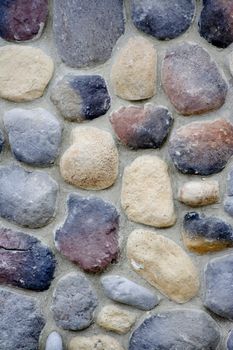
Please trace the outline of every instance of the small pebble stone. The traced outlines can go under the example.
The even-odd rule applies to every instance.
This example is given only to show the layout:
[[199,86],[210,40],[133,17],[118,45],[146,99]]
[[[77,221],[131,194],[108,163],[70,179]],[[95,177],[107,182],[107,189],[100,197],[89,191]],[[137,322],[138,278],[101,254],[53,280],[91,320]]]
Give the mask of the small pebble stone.
[[39,340],[40,334],[45,325],[45,321],[41,313],[39,305],[36,299],[28,296],[9,291],[6,289],[0,289],[0,349],[5,350],[39,350]]
[[227,192],[226,197],[224,201],[224,209],[229,215],[233,217],[233,167],[231,167],[231,169],[228,175],[227,180]]
[[224,0],[204,0],[203,3],[203,8],[200,16],[199,23],[199,29],[200,35],[206,39],[210,43],[217,47],[224,48],[228,47],[233,41],[233,5],[232,1]]
[[95,308],[96,309],[98,302],[96,294],[88,280],[83,274],[74,272],[68,274],[61,278],[58,282],[55,290],[53,294],[53,298],[52,307],[53,316],[57,326],[62,328],[66,330],[81,330],[85,329],[90,326],[93,320]]
[[162,70],[162,84],[165,91],[171,102],[177,110],[179,112],[184,115],[201,114],[218,109],[224,104],[228,89],[227,83],[223,78],[216,64],[207,51],[197,44],[190,42],[183,42],[167,50],[163,63]]
[[45,226],[54,218],[55,214],[56,204],[58,189],[58,185],[47,173],[39,171],[25,171],[22,167],[12,164],[10,165],[0,167],[0,216],[9,221],[17,223],[19,225],[34,228]]
[[11,41],[25,41],[39,38],[42,32],[46,22],[48,14],[48,0],[34,0],[30,1],[14,0],[9,0],[7,1],[1,1],[0,6],[0,37],[6,40]]
[[111,331],[120,334],[125,334],[129,332],[129,331],[136,321],[136,317],[134,313],[128,311],[118,307],[114,305],[108,305],[104,307],[103,307],[99,314],[98,313],[97,319],[96,321],[99,326],[107,330],[107,331]]
[[40,97],[43,95],[45,89],[53,75],[54,65],[52,59],[44,53],[41,49],[28,46],[8,45],[0,48],[0,97],[15,102],[20,102],[31,101]]
[[54,162],[59,153],[60,143],[61,145],[62,130],[59,121],[50,113],[43,108],[39,108],[32,110],[27,110],[16,108],[5,113],[4,118],[4,124],[9,137],[9,141],[12,152],[17,160],[34,165],[42,166],[49,165]]
[[194,16],[195,8],[195,0],[162,0],[164,1],[156,0],[131,0],[131,17],[134,24],[138,29],[159,39],[163,40],[176,38],[187,30],[191,24]]
[[61,113],[64,118],[72,121],[81,122],[87,120],[92,120],[105,114],[110,107],[111,100],[107,88],[105,81],[100,75],[66,75],[55,85],[52,91],[51,99]]
[[147,318],[133,333],[130,339],[129,350],[156,350],[154,349],[169,350],[173,349],[180,350],[213,350],[217,349],[220,339],[220,330],[216,322],[205,312],[196,309],[177,309],[175,310],[163,311]]
[[212,251],[216,251],[221,250],[225,248],[233,246],[233,227],[218,217],[212,216],[201,215],[195,212],[190,212],[185,215],[183,225],[184,226],[183,237],[184,242],[188,249],[194,252],[201,254],[206,253]]
[[197,294],[199,287],[199,279],[197,270],[190,258],[181,247],[171,240],[153,232],[139,229],[133,231],[128,238],[127,247],[127,256],[133,269],[149,283],[158,289],[170,299],[178,303],[184,303],[188,301]]
[[66,64],[74,68],[78,68],[103,63],[110,58],[114,46],[119,37],[124,33],[124,25],[123,4],[123,0],[103,0],[99,1],[93,0],[54,0],[54,7],[53,26],[55,39],[59,55]]
[[116,275],[108,275],[101,278],[101,283],[104,289],[104,292],[106,296],[115,301],[124,304],[136,307],[137,309],[148,311],[154,308],[159,303],[159,299],[156,295],[146,288],[135,283],[127,279],[127,278]]
[[156,156],[145,155],[138,157],[129,165],[125,168],[123,178],[121,198],[122,206],[130,220],[147,225],[158,227],[168,227],[174,225],[176,219],[174,211],[174,208],[170,178],[168,172],[167,165],[163,160]]
[[45,350],[63,350],[62,339],[60,335],[60,334],[55,331],[51,332],[53,333],[50,333],[47,339],[46,343]]
[[124,350],[123,348],[116,339],[107,335],[103,335],[99,334],[101,335],[97,335],[89,337],[76,337],[71,340],[68,346],[68,350],[120,350]]
[[128,41],[119,52],[112,67],[111,75],[112,85],[117,96],[127,100],[141,100],[150,98],[156,94],[156,82],[157,74],[156,70],[157,64],[157,55],[153,45],[145,38],[137,36],[129,39]]
[[159,148],[163,145],[171,129],[173,122],[173,118],[167,109],[162,106],[155,106],[151,104],[147,104],[143,107],[139,106],[122,107],[111,114],[110,121],[119,140],[125,145],[134,149]]
[[227,339],[227,350],[233,350],[233,331],[230,331],[230,332]]
[[169,148],[169,153],[175,166],[183,173],[190,174],[202,175],[206,176],[220,172],[226,165],[233,154],[233,125],[225,119],[218,119],[213,121],[199,122],[193,122],[179,128],[174,131],[170,139]]
[[232,321],[233,319],[233,291],[232,287],[233,283],[233,253],[228,255],[222,256],[211,260],[206,266],[204,272],[204,292],[205,290],[203,301],[205,306],[210,310],[220,316],[228,319]]
[[66,151],[61,158],[60,167],[61,174],[65,181],[75,186],[89,190],[100,190],[112,186],[116,179],[118,174],[118,152],[112,136],[109,132],[93,127],[78,127],[72,130],[72,144]]

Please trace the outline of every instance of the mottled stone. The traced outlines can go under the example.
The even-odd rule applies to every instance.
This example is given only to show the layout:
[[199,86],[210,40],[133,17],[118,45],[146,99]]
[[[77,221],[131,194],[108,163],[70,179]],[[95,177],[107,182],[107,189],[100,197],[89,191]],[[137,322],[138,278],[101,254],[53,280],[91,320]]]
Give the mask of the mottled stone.
[[6,40],[11,41],[25,41],[33,39],[39,38],[42,32],[45,25],[48,14],[48,0],[34,0],[30,1],[20,0],[6,0],[0,2],[0,37]]
[[207,51],[197,44],[189,42],[183,42],[167,50],[163,63],[162,70],[162,83],[165,91],[171,102],[178,111],[179,112],[184,115],[201,114],[218,109],[224,104],[228,89],[227,84],[223,78],[216,64]]
[[118,174],[118,152],[112,136],[109,132],[93,127],[78,127],[72,130],[72,144],[66,151],[61,158],[60,167],[61,174],[65,181],[75,186],[89,190],[100,190],[112,186],[116,179]]
[[141,100],[151,98],[156,92],[156,80],[157,74],[156,70],[157,64],[157,55],[153,45],[146,39],[137,36],[129,39],[127,43],[123,47],[116,56],[115,62],[113,64],[111,72],[111,79],[114,90],[117,96],[127,100]]
[[132,267],[135,271],[152,285],[158,289],[170,299],[179,303],[184,303],[188,301],[197,294],[199,287],[199,279],[197,270],[189,257],[180,246],[171,240],[160,235],[154,232],[139,229],[133,231],[128,238],[127,247],[127,256]]
[[159,39],[163,40],[176,38],[187,30],[191,24],[194,16],[195,8],[195,0],[143,0],[145,1],[137,0],[131,0],[131,17],[134,24],[138,29]]
[[85,272],[100,272],[117,259],[119,250],[118,241],[119,215],[115,207],[108,202],[96,197],[82,197],[74,193],[69,196],[67,203],[68,209],[68,214],[64,224],[55,232],[55,245],[60,252],[70,260],[78,264]]
[[45,325],[45,321],[42,315],[38,304],[35,298],[12,292],[5,289],[0,289],[0,349],[5,350],[39,350],[39,340],[40,334]]
[[43,95],[45,89],[53,75],[54,65],[52,59],[44,53],[41,49],[33,47],[27,46],[9,45],[11,46],[4,46],[0,48],[0,97],[15,102],[31,101],[40,97]]
[[135,330],[130,339],[129,350],[143,350],[141,349],[152,350],[158,349],[165,350],[171,349],[188,350],[213,350],[217,349],[220,339],[220,330],[216,322],[206,313],[200,310],[194,309],[176,309],[169,311],[164,311],[149,317]]
[[39,171],[27,171],[17,165],[11,164],[9,166],[0,166],[0,216],[9,221],[17,223],[19,225],[34,228],[45,226],[52,220],[55,215],[56,204],[58,188],[57,184],[47,173]]
[[72,67],[76,68],[103,63],[110,58],[114,46],[119,37],[124,33],[123,0],[103,0],[99,1],[93,0],[54,0],[54,9],[53,26],[55,39],[59,55],[66,64]]
[[224,201],[224,210],[231,216],[233,216],[233,167],[231,167],[231,169],[228,174],[227,181],[227,190],[226,197]]
[[2,151],[4,146],[5,140],[4,134],[3,133],[1,129],[0,130],[0,154]]
[[62,339],[60,335],[60,334],[55,331],[54,331],[50,333],[46,341],[45,350],[63,350]]
[[105,81],[100,75],[66,75],[59,81],[57,83],[52,90],[51,99],[61,113],[63,117],[71,121],[81,122],[87,120],[92,120],[105,114],[110,107],[111,100],[107,88]]
[[230,331],[230,332],[227,339],[227,345],[226,343],[227,347],[227,350],[233,350],[233,331]]
[[145,310],[147,311],[153,309],[159,302],[159,298],[153,293],[148,289],[137,284],[127,279],[127,278],[116,275],[108,275],[101,278],[101,283],[104,289],[105,295],[111,299],[117,302],[128,305],[133,306],[141,310]]
[[170,139],[169,150],[170,155],[175,166],[183,173],[201,175],[211,175],[220,172],[226,165],[228,161],[233,154],[233,125],[225,119],[218,119],[213,121],[199,122],[193,122],[179,128],[174,131]]
[[139,106],[122,107],[111,114],[110,121],[119,140],[125,145],[135,149],[159,148],[163,145],[171,129],[173,122],[173,117],[165,107],[161,106],[155,106],[151,104],[147,104],[143,107]]
[[171,185],[166,163],[161,159],[158,156],[141,156],[137,158],[129,165],[125,168],[123,177],[121,199],[122,206],[130,220],[147,225],[158,227],[168,227],[173,225],[176,220],[173,202]]
[[233,253],[228,255],[222,256],[211,260],[206,266],[204,272],[204,294],[203,301],[205,306],[213,312],[220,316],[233,320],[233,291],[232,287],[233,283]]
[[200,16],[199,23],[199,29],[200,35],[206,39],[210,43],[217,47],[224,48],[228,47],[233,41],[233,5],[232,1],[226,0],[203,0],[203,8]]
[[32,110],[28,110],[16,108],[5,113],[4,118],[4,124],[9,137],[9,141],[12,152],[17,160],[34,165],[49,165],[54,162],[59,153],[60,144],[61,144],[62,129],[58,120],[50,113],[44,109],[40,108]]
[[71,340],[68,346],[68,350],[98,350],[124,350],[123,348],[116,339],[107,335],[103,335],[99,334],[101,335],[97,335],[90,337],[76,337]]
[[79,273],[69,273],[60,279],[57,284],[56,288],[53,294],[52,310],[54,319],[58,327],[60,327],[66,330],[82,330],[90,326],[93,320],[95,310],[97,306],[98,302],[96,294],[87,278],[83,274]]

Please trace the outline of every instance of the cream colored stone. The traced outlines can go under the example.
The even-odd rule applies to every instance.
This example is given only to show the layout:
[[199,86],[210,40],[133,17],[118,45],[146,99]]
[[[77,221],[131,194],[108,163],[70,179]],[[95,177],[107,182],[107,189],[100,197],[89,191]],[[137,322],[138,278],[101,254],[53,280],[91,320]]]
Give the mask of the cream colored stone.
[[121,198],[122,207],[124,208],[129,219],[136,222],[156,227],[168,227],[173,225],[176,220],[172,195],[172,190],[170,180],[166,163],[157,156],[140,156],[129,165],[125,169],[123,178]]
[[153,232],[138,229],[133,231],[128,238],[127,247],[127,256],[134,270],[152,285],[158,289],[169,298],[179,303],[184,303],[188,301],[197,294],[199,287],[199,278],[197,270],[190,258],[183,249],[171,240]]
[[136,321],[136,315],[133,313],[118,307],[114,305],[108,305],[104,307],[103,307],[98,316],[96,321],[99,326],[104,328],[107,330],[115,332],[120,334],[124,334],[128,333],[131,328]]
[[157,57],[156,52],[152,44],[148,40],[138,36],[129,39],[125,46],[122,48],[117,56],[112,68],[111,77],[112,82],[116,95],[127,100],[141,100],[151,98],[156,92],[156,75]]
[[86,337],[76,337],[71,340],[68,347],[68,350],[124,350],[124,349],[119,343],[119,342],[112,337],[105,335],[96,335],[98,336]]
[[210,180],[208,181],[191,181],[184,184],[180,189],[178,195],[178,199],[185,204],[193,207],[202,206],[203,206],[216,203],[219,201],[219,185],[218,181]]
[[52,59],[48,56],[40,49],[28,46],[11,45],[9,46],[0,47],[0,97],[16,102],[30,101],[42,96],[45,89],[53,74],[54,66]]
[[60,168],[61,174],[66,181],[71,184],[78,187],[91,190],[101,190],[110,187],[116,180],[118,172],[118,152],[112,136],[109,132],[93,127],[76,127],[72,133],[72,139],[73,145],[69,147],[63,155],[60,162]]

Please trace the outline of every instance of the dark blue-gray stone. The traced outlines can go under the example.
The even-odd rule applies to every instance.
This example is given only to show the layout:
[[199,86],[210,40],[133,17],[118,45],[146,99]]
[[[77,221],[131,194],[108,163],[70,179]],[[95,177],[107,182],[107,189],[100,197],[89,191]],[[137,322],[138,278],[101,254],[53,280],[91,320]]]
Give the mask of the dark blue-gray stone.
[[5,140],[4,135],[1,129],[0,131],[0,154],[2,152],[4,145]]
[[53,24],[55,40],[58,52],[62,60],[71,67],[76,68],[103,63],[110,58],[114,46],[119,37],[124,33],[123,0],[103,0],[99,1],[93,0],[54,0],[54,11]]
[[227,350],[233,350],[233,331],[230,331],[230,332],[227,339]]
[[133,333],[130,339],[129,350],[172,350],[170,349],[179,350],[216,350],[220,340],[220,332],[217,323],[206,313],[200,310],[190,309],[176,309],[169,311],[165,311],[154,315],[146,319]]
[[162,40],[171,39],[177,37],[183,33],[188,29],[192,22],[194,16],[195,10],[195,0],[135,0],[131,0],[131,17],[134,24],[138,29],[157,38]]
[[28,164],[45,166],[53,163],[58,155],[61,142],[62,130],[60,123],[51,113],[41,108],[31,110],[27,110],[16,108],[5,113],[4,118],[4,124],[8,134],[10,146],[13,153],[17,160],[24,162]]

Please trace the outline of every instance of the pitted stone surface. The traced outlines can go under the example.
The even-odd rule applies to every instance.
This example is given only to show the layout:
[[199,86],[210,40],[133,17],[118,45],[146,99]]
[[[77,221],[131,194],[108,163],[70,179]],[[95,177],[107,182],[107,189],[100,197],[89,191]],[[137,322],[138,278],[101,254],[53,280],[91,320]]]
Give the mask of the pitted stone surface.
[[50,333],[47,339],[46,343],[45,350],[63,350],[62,338],[61,338],[60,334],[55,331],[51,332],[53,333]]
[[99,334],[101,335],[97,335],[89,337],[76,337],[71,340],[68,347],[68,350],[93,350],[97,349],[104,350],[124,350],[124,349],[117,340],[112,337],[105,335]]

